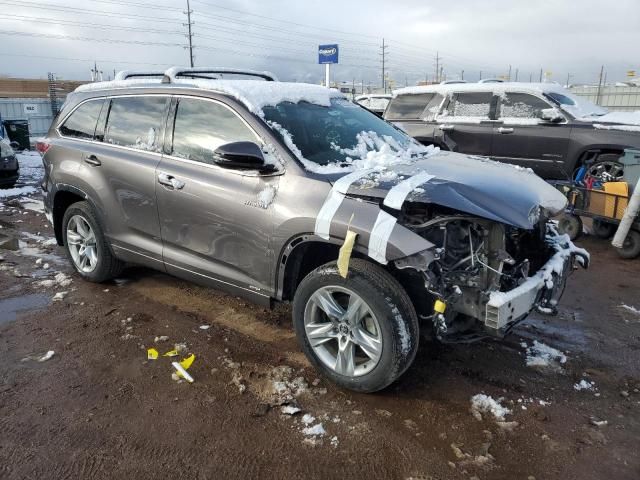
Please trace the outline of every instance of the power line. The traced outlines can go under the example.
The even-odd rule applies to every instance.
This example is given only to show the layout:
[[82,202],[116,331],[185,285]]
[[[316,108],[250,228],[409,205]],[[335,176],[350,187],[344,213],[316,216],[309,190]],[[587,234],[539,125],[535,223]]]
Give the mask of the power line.
[[66,25],[83,28],[93,28],[111,30],[124,30],[148,33],[169,34],[174,34],[183,35],[183,31],[177,31],[153,29],[149,29],[137,27],[130,27],[118,25],[89,23],[85,22],[79,22],[68,20],[62,20],[40,17],[17,15],[8,15],[0,12],[0,19],[3,19],[11,21],[36,21],[40,23],[44,23]]
[[112,39],[100,39],[88,37],[79,37],[75,36],[29,32],[0,30],[0,35],[16,35],[36,37],[57,39],[66,40],[70,40],[87,41],[105,43],[116,43],[137,45],[154,46],[177,47],[183,47],[183,44],[175,43],[141,41],[130,40]]
[[63,6],[54,6],[42,3],[22,0],[21,1],[1,0],[0,5],[12,5],[30,8],[36,8],[40,10],[49,10],[66,12],[70,12],[76,14],[88,14],[94,16],[98,15],[102,16],[115,17],[121,19],[128,18],[143,21],[156,23],[157,22],[172,23],[180,26],[180,22],[172,19],[161,17],[157,17],[151,18],[147,15],[124,14],[122,13],[106,11],[100,11]]

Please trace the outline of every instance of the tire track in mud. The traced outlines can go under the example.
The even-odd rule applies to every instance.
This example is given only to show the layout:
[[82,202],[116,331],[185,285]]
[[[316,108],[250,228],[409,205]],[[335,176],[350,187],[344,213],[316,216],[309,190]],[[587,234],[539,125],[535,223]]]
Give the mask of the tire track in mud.
[[278,328],[258,319],[253,315],[240,311],[236,308],[226,305],[226,301],[231,300],[235,301],[235,298],[206,288],[190,285],[186,288],[179,288],[179,283],[169,277],[164,278],[157,276],[145,278],[130,284],[134,290],[149,299],[164,305],[170,306],[180,311],[192,313],[206,320],[232,329],[262,342],[274,343],[295,339],[294,331],[286,328]]

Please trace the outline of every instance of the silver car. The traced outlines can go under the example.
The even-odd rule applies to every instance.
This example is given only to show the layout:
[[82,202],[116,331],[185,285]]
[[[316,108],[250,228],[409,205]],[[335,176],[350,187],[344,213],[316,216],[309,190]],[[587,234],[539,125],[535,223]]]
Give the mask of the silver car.
[[[534,309],[553,313],[575,261],[587,267],[589,255],[558,234],[549,218],[564,208],[565,198],[533,173],[524,169],[424,146],[365,109],[346,100],[339,92],[314,85],[278,82],[269,73],[174,68],[163,73],[120,74],[116,81],[81,86],[69,99],[43,143],[45,209],[59,244],[64,246],[77,273],[88,281],[103,282],[119,274],[126,263],[140,264],[242,296],[268,307],[275,302],[292,302],[293,322],[301,348],[319,371],[342,387],[365,392],[380,390],[398,378],[411,365],[418,347],[420,331],[450,342],[504,335]],[[242,73],[258,79],[225,79]]]

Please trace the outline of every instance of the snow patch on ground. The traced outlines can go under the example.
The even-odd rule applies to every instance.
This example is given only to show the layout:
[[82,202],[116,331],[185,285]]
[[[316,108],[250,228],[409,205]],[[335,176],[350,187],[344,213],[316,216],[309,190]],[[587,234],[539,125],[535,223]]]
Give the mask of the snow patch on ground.
[[619,307],[624,309],[637,315],[640,315],[640,309],[637,309],[636,307],[624,304],[621,304]]
[[535,368],[561,370],[561,365],[566,363],[567,359],[566,355],[560,351],[541,342],[535,340],[531,346],[527,346],[525,342],[521,343],[521,347],[526,348],[526,365]]
[[36,192],[36,188],[32,186],[23,186],[21,187],[17,187],[6,189],[0,189],[0,198],[6,198],[21,195],[25,195]]
[[574,390],[578,391],[582,391],[585,390],[589,391],[598,390],[595,386],[595,382],[582,379],[581,381],[573,385]]
[[503,421],[505,416],[512,413],[511,410],[501,405],[500,402],[504,399],[500,398],[497,401],[490,396],[483,394],[476,394],[471,399],[471,412],[475,418],[481,421],[482,419],[482,413],[490,413],[496,420]]

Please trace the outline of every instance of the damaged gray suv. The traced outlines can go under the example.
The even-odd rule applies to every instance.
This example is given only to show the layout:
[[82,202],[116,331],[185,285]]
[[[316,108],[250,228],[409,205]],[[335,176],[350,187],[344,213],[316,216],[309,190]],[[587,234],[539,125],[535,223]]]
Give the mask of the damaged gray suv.
[[[574,264],[588,265],[588,254],[558,233],[549,218],[565,207],[564,197],[534,174],[523,169],[424,146],[365,109],[346,100],[339,92],[314,85],[278,82],[268,73],[174,68],[163,73],[121,73],[115,81],[81,86],[68,100],[43,143],[45,209],[59,244],[64,246],[77,273],[88,281],[103,282],[118,275],[126,263],[143,265],[246,297],[265,306],[288,301],[293,304],[293,324],[301,347],[315,367],[338,385],[365,393],[380,390],[398,378],[413,363],[421,331],[446,342],[467,341],[488,336],[503,336],[534,309],[552,314]],[[242,73],[258,79],[226,79]]]

